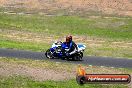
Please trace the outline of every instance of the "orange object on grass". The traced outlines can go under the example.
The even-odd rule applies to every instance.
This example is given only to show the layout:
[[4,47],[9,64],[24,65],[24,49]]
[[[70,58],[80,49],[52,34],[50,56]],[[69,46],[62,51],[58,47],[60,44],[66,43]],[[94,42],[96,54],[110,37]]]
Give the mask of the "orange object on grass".
[[86,73],[84,69],[84,67],[83,69],[81,65],[80,64],[77,70],[77,75],[82,76],[86,75]]

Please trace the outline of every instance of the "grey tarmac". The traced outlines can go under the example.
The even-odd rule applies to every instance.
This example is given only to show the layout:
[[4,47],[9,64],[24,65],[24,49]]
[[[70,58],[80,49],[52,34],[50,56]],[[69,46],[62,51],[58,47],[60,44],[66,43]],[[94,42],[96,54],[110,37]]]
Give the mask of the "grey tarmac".
[[[69,61],[58,59],[52,59],[51,61],[51,58],[50,61],[60,62],[65,63],[63,62],[67,63],[82,64],[88,65],[99,66],[115,67],[122,68],[132,68],[132,59],[122,58],[105,57],[100,57],[90,56],[84,56],[82,61]],[[45,52],[36,52],[30,51],[20,50],[10,49],[0,48],[0,57],[11,57],[23,59],[29,59],[40,60],[50,60],[46,58],[45,56]]]

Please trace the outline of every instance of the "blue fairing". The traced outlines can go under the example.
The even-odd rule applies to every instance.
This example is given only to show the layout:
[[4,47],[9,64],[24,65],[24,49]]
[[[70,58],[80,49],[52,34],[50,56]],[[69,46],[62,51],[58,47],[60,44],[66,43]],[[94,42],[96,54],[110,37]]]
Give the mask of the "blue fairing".
[[68,46],[64,43],[62,43],[61,47],[64,49],[68,48]]
[[81,44],[78,44],[79,49],[80,48],[85,46]]
[[50,48],[50,51],[53,52],[54,52],[54,48]]

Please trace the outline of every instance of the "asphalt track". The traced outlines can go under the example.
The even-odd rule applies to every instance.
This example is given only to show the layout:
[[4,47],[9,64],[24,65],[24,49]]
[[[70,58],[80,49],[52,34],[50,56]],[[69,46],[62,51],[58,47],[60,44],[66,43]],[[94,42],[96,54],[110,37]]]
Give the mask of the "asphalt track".
[[[61,62],[73,63],[78,64],[83,64],[87,65],[100,66],[116,67],[123,68],[132,68],[132,59],[121,58],[117,58],[103,57],[99,57],[85,56],[83,59],[83,61],[69,61],[57,59],[53,59],[50,61]],[[46,56],[45,58],[45,53],[41,52],[26,51],[22,50],[6,49],[1,48],[0,51],[0,57],[13,57],[23,59],[27,58],[28,59],[32,59],[37,60],[35,59],[42,60],[47,60]]]

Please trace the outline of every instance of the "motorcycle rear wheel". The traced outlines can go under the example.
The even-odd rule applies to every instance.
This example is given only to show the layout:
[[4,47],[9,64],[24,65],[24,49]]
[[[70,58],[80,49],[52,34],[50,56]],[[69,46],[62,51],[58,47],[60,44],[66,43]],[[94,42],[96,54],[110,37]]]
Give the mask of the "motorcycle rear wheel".
[[80,53],[75,54],[72,59],[73,60],[81,61],[83,57],[83,53],[82,52],[78,52]]

